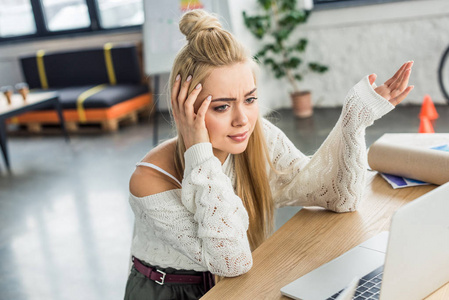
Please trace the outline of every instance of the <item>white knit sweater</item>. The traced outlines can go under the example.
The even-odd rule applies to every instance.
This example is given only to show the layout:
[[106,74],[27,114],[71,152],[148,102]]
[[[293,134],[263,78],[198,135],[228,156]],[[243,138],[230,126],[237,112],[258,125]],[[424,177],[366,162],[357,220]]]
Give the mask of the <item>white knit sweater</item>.
[[[248,216],[240,198],[235,193],[235,177],[233,156],[229,155],[223,166],[213,154],[211,143],[201,143],[190,147],[185,153],[185,170],[181,189],[175,189],[144,197],[130,196],[130,204],[135,215],[135,227],[131,251],[132,255],[155,266],[201,271],[210,271],[214,274],[231,277],[240,275],[248,271],[252,265],[252,257],[246,233],[248,228]],[[375,92],[365,76],[348,94],[340,118],[328,137],[311,159],[298,150],[282,131],[266,120],[262,121],[271,160],[277,170],[290,170],[286,175],[278,175],[267,167],[270,185],[276,207],[288,205],[319,206],[338,212],[354,211],[361,202],[367,166],[365,136],[365,128],[395,107]]]

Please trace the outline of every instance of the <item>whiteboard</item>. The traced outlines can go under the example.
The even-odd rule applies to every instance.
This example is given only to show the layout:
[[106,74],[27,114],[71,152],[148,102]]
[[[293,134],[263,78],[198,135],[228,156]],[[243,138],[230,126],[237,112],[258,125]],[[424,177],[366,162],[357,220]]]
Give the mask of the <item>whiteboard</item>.
[[170,72],[175,57],[178,52],[187,41],[184,35],[180,32],[178,23],[182,15],[186,12],[188,8],[202,8],[209,12],[217,13],[220,16],[219,21],[226,30],[232,32],[229,10],[229,2],[226,0],[144,0],[144,7],[145,21],[143,25],[143,42],[144,68],[146,75],[150,75],[166,73]]

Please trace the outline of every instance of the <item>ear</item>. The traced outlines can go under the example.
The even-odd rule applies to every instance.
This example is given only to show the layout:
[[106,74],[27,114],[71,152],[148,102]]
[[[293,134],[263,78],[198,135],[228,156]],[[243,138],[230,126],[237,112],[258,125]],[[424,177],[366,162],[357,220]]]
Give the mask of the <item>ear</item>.
[[369,76],[369,80],[371,86],[375,81],[377,77],[378,76],[374,73],[370,75]]

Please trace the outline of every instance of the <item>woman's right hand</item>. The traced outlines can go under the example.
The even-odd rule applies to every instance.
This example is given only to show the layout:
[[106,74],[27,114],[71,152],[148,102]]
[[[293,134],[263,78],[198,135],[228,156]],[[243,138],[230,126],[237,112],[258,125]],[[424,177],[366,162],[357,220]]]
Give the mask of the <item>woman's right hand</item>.
[[209,95],[203,102],[195,114],[194,105],[198,96],[202,89],[201,83],[198,84],[189,95],[187,95],[191,82],[192,77],[191,74],[181,86],[181,77],[178,73],[172,88],[171,99],[172,111],[178,132],[183,138],[187,150],[193,145],[198,143],[209,142],[209,136],[205,122],[205,116],[211,101],[212,96]]

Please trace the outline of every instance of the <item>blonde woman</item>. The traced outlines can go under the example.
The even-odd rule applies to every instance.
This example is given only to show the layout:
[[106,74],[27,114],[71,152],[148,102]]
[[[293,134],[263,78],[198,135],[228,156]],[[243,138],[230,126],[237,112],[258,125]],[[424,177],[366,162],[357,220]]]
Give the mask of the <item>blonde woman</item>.
[[214,285],[213,275],[232,277],[247,273],[252,267],[252,252],[269,236],[273,228],[273,213],[276,208],[287,205],[318,206],[337,212],[355,211],[362,200],[365,174],[367,168],[366,147],[364,138],[365,128],[391,110],[406,97],[413,87],[408,82],[413,62],[406,62],[392,78],[379,87],[374,86],[375,74],[365,77],[351,89],[345,101],[341,116],[329,136],[311,159],[297,149],[282,131],[259,115],[255,67],[250,55],[234,37],[222,28],[216,17],[201,10],[195,10],[185,14],[178,25],[188,42],[180,51],[175,59],[170,78],[171,94],[171,107],[178,135],[154,148],[138,163],[130,181],[130,204],[135,215],[135,230],[132,243],[133,266],[126,286],[125,299],[198,299]]

